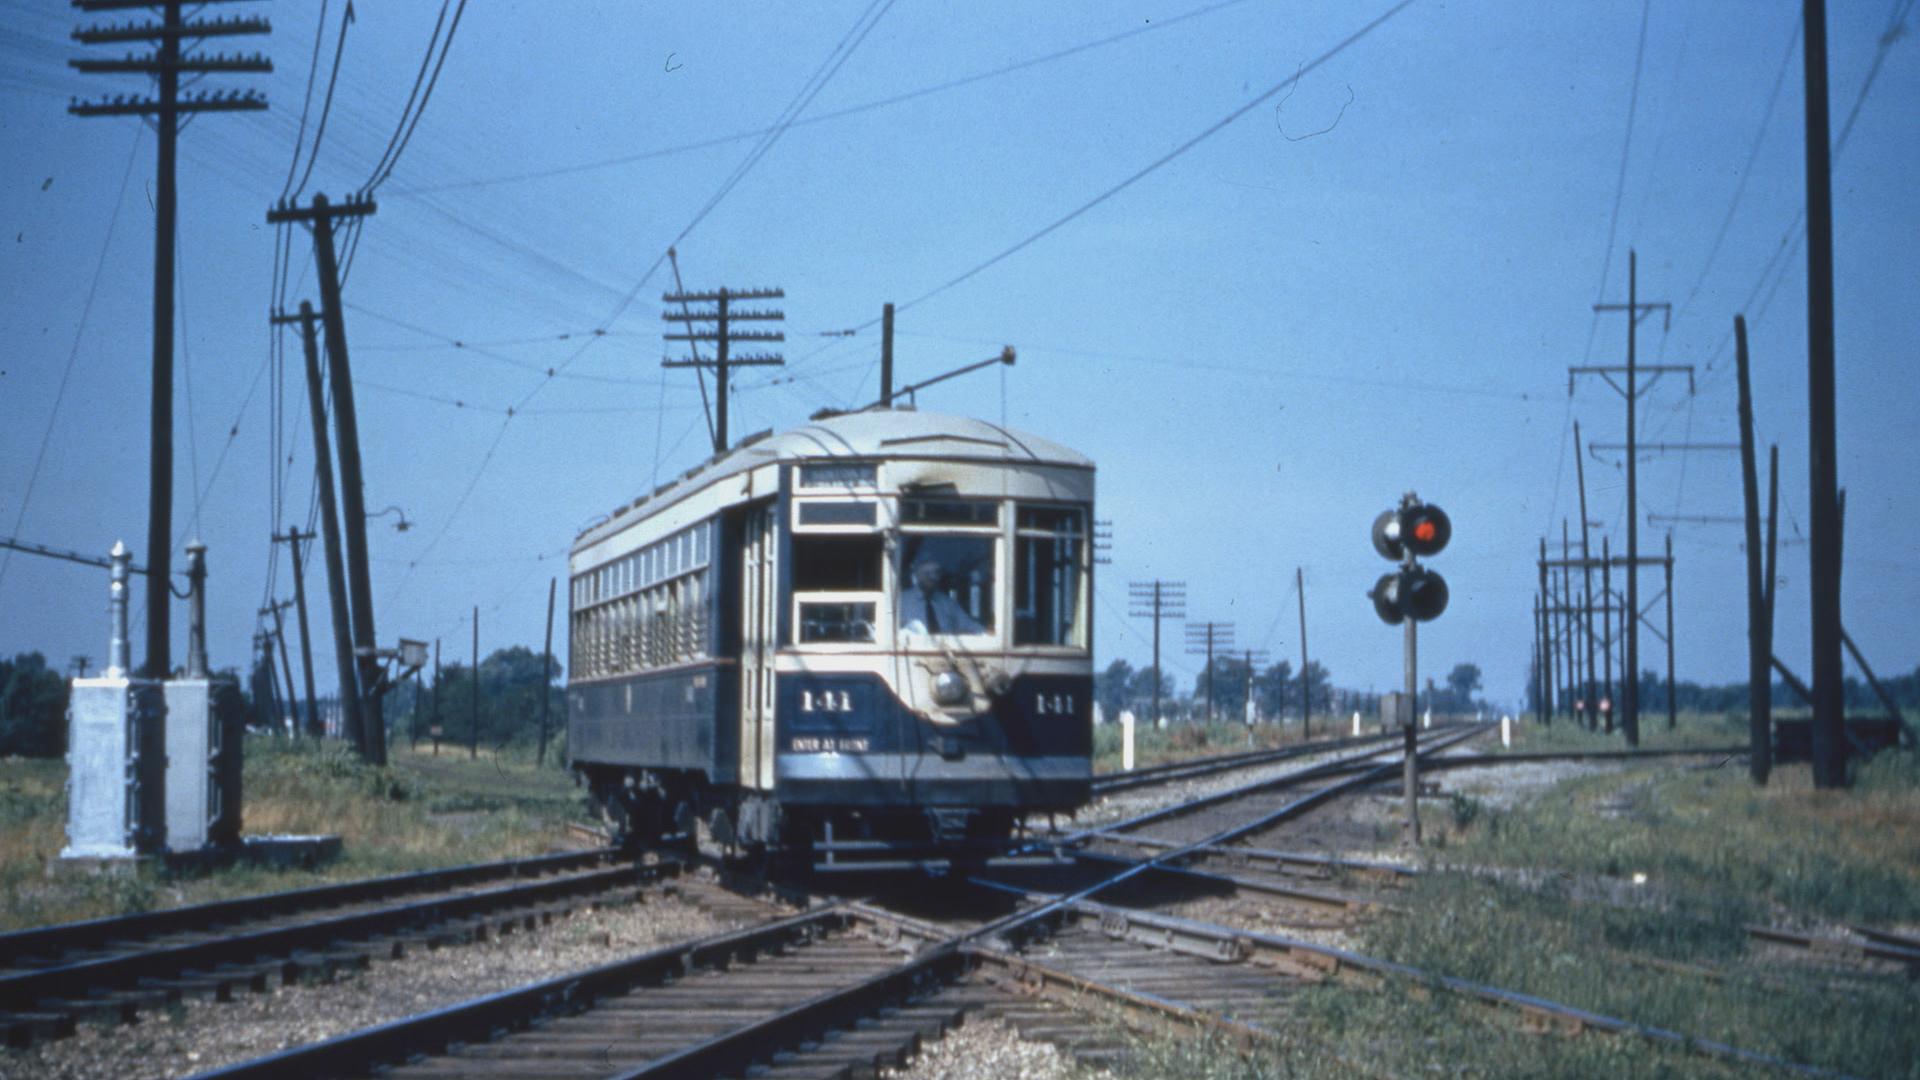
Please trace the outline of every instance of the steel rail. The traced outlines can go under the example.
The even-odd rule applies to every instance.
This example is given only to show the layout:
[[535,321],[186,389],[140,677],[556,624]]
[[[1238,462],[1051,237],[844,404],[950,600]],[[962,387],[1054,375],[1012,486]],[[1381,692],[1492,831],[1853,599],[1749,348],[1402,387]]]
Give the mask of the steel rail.
[[1188,946],[1183,950],[1202,954],[1231,952],[1242,958],[1259,954],[1286,970],[1314,977],[1338,977],[1350,972],[1373,978],[1389,977],[1439,988],[1493,1006],[1514,1010],[1529,1020],[1557,1022],[1568,1035],[1591,1030],[1627,1036],[1745,1065],[1772,1068],[1809,1076],[1846,1078],[1850,1075],[1674,1031],[1593,1012],[1545,998],[1428,971],[1327,945],[1172,916],[1123,909],[1081,898],[1036,893],[1015,886],[975,878],[983,886],[1040,900],[1043,906],[1062,905],[1076,914],[1101,920],[1104,929],[1112,936],[1125,936],[1124,927],[1136,924],[1156,931],[1151,940],[1210,944]]
[[602,999],[627,993],[642,986],[663,984],[698,969],[720,966],[847,926],[852,915],[838,905],[777,920],[770,923],[659,948],[634,957],[498,993],[200,1074],[193,1080],[276,1080],[281,1077],[361,1076],[421,1055],[443,1054],[456,1043],[485,1042],[499,1032],[520,1029],[542,1016],[583,1010]]
[[1189,779],[1321,753],[1333,752],[1400,737],[1397,733],[1317,740],[1290,746],[1224,754],[1164,763],[1124,772],[1098,774],[1093,777],[1092,789],[1095,794],[1103,794]]
[[1818,954],[1857,960],[1872,959],[1902,963],[1911,968],[1920,968],[1920,944],[1904,938],[1910,944],[1900,944],[1900,935],[1849,927],[1868,939],[1864,942],[1832,937],[1824,937],[1786,929],[1761,925],[1749,925],[1745,929],[1748,936],[1756,940],[1799,947]]
[[27,957],[55,958],[63,952],[98,948],[103,942],[136,942],[145,938],[189,932],[211,931],[238,922],[250,922],[300,911],[333,907],[432,890],[456,888],[494,879],[539,876],[588,868],[604,863],[618,854],[612,848],[501,861],[360,880],[160,910],[65,923],[0,933],[0,966],[10,966]]
[[175,945],[166,945],[37,969],[14,970],[0,976],[0,1010],[35,1012],[39,1001],[73,998],[90,990],[135,990],[142,979],[165,978],[189,971],[209,972],[225,966],[254,964],[263,958],[281,957],[338,943],[401,932],[578,894],[604,891],[647,880],[651,869],[623,866],[432,899]]
[[[1081,844],[1107,834],[1131,830],[1247,797],[1336,776],[1378,772],[1383,766],[1369,765],[1369,760],[1400,749],[1397,744],[1309,767],[1223,791],[1201,796],[1122,820],[1046,839],[1045,843],[1057,847]],[[1423,761],[1429,760],[1429,755],[1490,730],[1492,725],[1480,725],[1465,731],[1421,736],[1435,740],[1419,755]]]

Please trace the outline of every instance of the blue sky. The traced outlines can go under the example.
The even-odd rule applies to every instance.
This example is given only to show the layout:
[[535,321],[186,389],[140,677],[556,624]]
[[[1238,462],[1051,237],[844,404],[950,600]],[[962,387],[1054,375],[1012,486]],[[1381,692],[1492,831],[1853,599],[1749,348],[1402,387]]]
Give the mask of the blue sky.
[[[908,0],[778,11],[733,5],[469,4],[426,111],[359,238],[346,290],[370,507],[401,506],[413,528],[378,519],[371,540],[379,635],[434,638],[464,657],[476,603],[483,649],[539,641],[546,589],[578,527],[703,457],[704,424],[691,378],[659,370],[664,249],[676,240],[687,286],[783,286],[788,367],[741,374],[732,429],[742,435],[875,396],[880,304],[896,301],[901,382],[1017,347],[1020,363],[930,390],[921,406],[1003,420],[1089,453],[1116,544],[1098,585],[1097,658],[1146,662],[1145,625],[1125,619],[1128,580],[1184,579],[1192,617],[1235,621],[1240,642],[1298,660],[1293,568],[1304,566],[1312,650],[1342,685],[1388,689],[1399,679],[1398,633],[1377,623],[1362,593],[1385,567],[1365,539],[1372,516],[1410,488],[1452,512],[1456,540],[1433,564],[1452,583],[1452,609],[1422,632],[1425,670],[1476,661],[1495,700],[1518,701],[1526,673],[1538,538],[1576,516],[1571,424],[1595,442],[1623,440],[1621,399],[1592,379],[1568,391],[1567,366],[1624,362],[1625,322],[1590,305],[1625,298],[1627,249],[1638,249],[1641,297],[1673,303],[1672,325],[1642,324],[1643,361],[1697,366],[1697,393],[1668,378],[1642,399],[1646,441],[1734,441],[1731,315],[1744,309],[1752,326],[1759,437],[1782,447],[1783,538],[1806,529],[1804,252],[1795,239],[1804,178],[1797,4],[1704,0],[1576,5],[1413,3],[1351,42],[1388,4],[1260,3],[971,4],[963,17]],[[137,79],[69,72],[78,12],[6,0],[0,38],[0,206],[9,225],[0,306],[0,534],[90,552],[144,543],[154,138],[133,121],[69,117],[68,96],[136,92]],[[288,179],[322,12],[311,2],[247,5],[273,20],[271,77],[216,76],[208,85],[265,90],[270,112],[199,117],[182,134],[177,532],[210,544],[214,664],[243,667],[269,576],[269,529],[307,521],[312,465],[295,341],[286,340],[283,508],[273,510],[272,229],[263,216]],[[1844,619],[1878,668],[1903,673],[1920,661],[1919,594],[1901,500],[1920,463],[1920,384],[1906,368],[1920,329],[1920,255],[1912,177],[1920,173],[1920,86],[1908,1],[1832,5],[1833,128],[1861,107],[1835,165],[1841,483],[1849,490]],[[360,187],[395,129],[440,8],[360,3],[305,197]],[[1680,676],[1709,682],[1744,679],[1744,570],[1735,526],[1675,525]],[[102,573],[15,554],[0,573],[0,653],[105,654]],[[1724,515],[1742,508],[1735,454],[1649,455],[1641,469],[1642,513]],[[1806,547],[1783,547],[1778,652],[1807,667]],[[1587,459],[1590,514],[1624,548],[1624,472],[1607,454]],[[329,4],[306,140],[310,146],[344,6]],[[307,239],[297,237],[286,300],[316,299]],[[1080,209],[1242,109],[1239,117],[1078,215]],[[799,120],[764,149],[752,137],[803,99]],[[1669,526],[1642,524],[1650,554]],[[1169,656],[1184,684],[1200,662]]]

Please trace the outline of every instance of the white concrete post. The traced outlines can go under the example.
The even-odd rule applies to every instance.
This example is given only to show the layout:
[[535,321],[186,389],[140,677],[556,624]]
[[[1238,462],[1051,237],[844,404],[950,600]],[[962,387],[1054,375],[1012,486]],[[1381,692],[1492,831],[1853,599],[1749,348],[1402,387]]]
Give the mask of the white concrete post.
[[1357,737],[1361,734],[1361,714],[1356,710],[1352,716],[1352,734]]
[[1123,710],[1119,717],[1122,733],[1122,770],[1130,772],[1135,768],[1135,717],[1131,710]]
[[1512,744],[1512,717],[1504,714],[1501,718],[1501,739],[1503,748],[1510,748]]

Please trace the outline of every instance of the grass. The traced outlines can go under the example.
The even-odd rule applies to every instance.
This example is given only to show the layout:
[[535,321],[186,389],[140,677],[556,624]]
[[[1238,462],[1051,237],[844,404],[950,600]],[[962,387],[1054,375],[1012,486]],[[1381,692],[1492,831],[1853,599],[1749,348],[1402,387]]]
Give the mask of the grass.
[[[1675,728],[1668,729],[1664,712],[1643,712],[1641,726],[1641,749],[1678,749],[1712,747],[1745,746],[1749,738],[1746,716],[1687,712],[1678,713]],[[1610,734],[1599,731],[1589,732],[1579,724],[1557,716],[1550,725],[1541,725],[1529,714],[1514,717],[1514,751],[1584,751],[1628,748],[1618,728]],[[1498,752],[1497,743],[1483,738],[1476,746],[1490,746],[1490,752]]]
[[[1163,730],[1144,722],[1136,726],[1135,767],[1144,767],[1161,763],[1248,750],[1276,748],[1306,741],[1297,723],[1248,725],[1234,722],[1196,723],[1172,721]],[[1122,732],[1118,722],[1095,726],[1093,769],[1096,774],[1119,772],[1122,764]],[[1336,718],[1316,716],[1312,733],[1315,741],[1350,734],[1350,728]],[[1372,733],[1375,727],[1370,722],[1367,732]]]
[[1637,1040],[1606,1037],[1560,1038],[1525,1033],[1510,1021],[1450,995],[1431,995],[1411,985],[1390,985],[1374,990],[1328,984],[1301,993],[1293,1019],[1278,1041],[1243,1051],[1220,1036],[1138,1042],[1134,1058],[1120,1074],[1126,1080],[1173,1077],[1201,1080],[1276,1080],[1299,1077],[1404,1077],[1426,1075],[1473,1077],[1519,1077],[1576,1080],[1599,1076],[1668,1077],[1732,1077],[1746,1074],[1730,1066]]
[[1768,787],[1756,789],[1738,763],[1702,770],[1653,765],[1568,780],[1510,809],[1455,805],[1444,851],[1446,864],[1484,872],[1429,872],[1416,882],[1406,906],[1417,914],[1372,925],[1361,950],[1433,971],[1537,995],[1579,1007],[1857,1075],[1920,1077],[1920,1002],[1906,976],[1817,969],[1801,958],[1756,948],[1744,931],[1752,923],[1818,926],[1848,920],[1891,926],[1920,924],[1920,756],[1889,751],[1858,768],[1854,788],[1816,792],[1805,764],[1777,769]]
[[396,745],[386,769],[367,767],[337,742],[285,741],[257,735],[248,739],[244,783],[243,830],[247,835],[336,833],[344,838],[344,856],[319,870],[269,870],[248,866],[179,873],[149,866],[122,873],[96,874],[57,872],[57,855],[65,840],[65,762],[13,759],[0,761],[0,930],[189,904],[356,878],[532,855],[547,850],[565,821],[582,816],[584,804],[568,773],[552,763],[537,769],[528,753],[482,750],[477,760],[445,746],[438,757]]
[[[1859,767],[1848,791],[1815,791],[1805,764],[1779,768],[1766,788],[1753,787],[1741,762],[1697,769],[1663,760],[1565,780],[1506,808],[1461,795],[1430,819],[1430,837],[1445,839],[1430,867],[1400,903],[1411,914],[1381,920],[1361,930],[1356,950],[1440,974],[1526,993],[1620,1019],[1859,1076],[1920,1078],[1920,998],[1911,979],[1757,945],[1744,932],[1751,922],[1820,927],[1847,920],[1892,927],[1920,926],[1920,754],[1887,751]],[[1203,1039],[1149,1041],[1128,1075],[1254,1080],[1264,1077],[1445,1074],[1468,1076],[1732,1076],[1749,1070],[1630,1037],[1545,1037],[1520,1033],[1514,1018],[1417,984],[1389,982],[1378,990],[1326,983],[1300,995],[1282,1043],[1248,1053]],[[1683,717],[1678,737],[1702,745],[1739,741],[1739,722]],[[1551,736],[1530,724],[1516,750],[1606,741],[1557,723]],[[1666,738],[1663,721],[1645,743]]]

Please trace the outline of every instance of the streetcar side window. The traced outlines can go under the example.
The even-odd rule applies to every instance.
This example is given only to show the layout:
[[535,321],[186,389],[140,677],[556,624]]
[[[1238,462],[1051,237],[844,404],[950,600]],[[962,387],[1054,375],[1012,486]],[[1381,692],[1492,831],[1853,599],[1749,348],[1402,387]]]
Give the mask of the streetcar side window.
[[877,594],[881,590],[885,543],[879,534],[847,535],[841,534],[813,535],[795,534],[792,547],[792,587],[798,607],[799,642],[804,643],[874,642],[877,601],[856,594]]
[[1086,645],[1083,602],[1087,539],[1083,513],[1079,509],[1021,506],[1016,519],[1014,645]]

